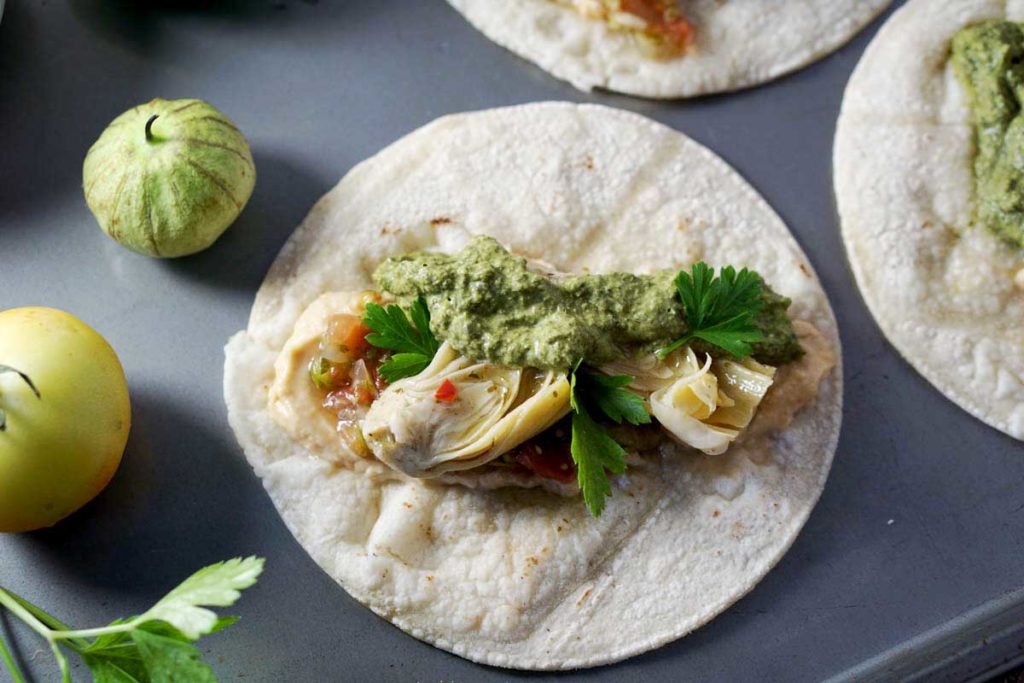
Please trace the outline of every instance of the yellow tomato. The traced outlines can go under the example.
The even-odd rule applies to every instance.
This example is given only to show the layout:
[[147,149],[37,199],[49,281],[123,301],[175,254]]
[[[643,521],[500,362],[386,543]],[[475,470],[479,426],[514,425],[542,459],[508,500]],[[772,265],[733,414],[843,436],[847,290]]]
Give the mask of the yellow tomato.
[[[65,312],[49,308],[31,307],[0,311],[0,365],[17,370],[0,372],[0,409],[4,414],[4,430],[0,432],[0,532],[26,531],[51,526],[83,506],[105,488],[120,464],[130,428],[130,405],[126,379],[120,362],[110,345],[84,322]],[[24,373],[39,392],[39,396],[18,373]]]

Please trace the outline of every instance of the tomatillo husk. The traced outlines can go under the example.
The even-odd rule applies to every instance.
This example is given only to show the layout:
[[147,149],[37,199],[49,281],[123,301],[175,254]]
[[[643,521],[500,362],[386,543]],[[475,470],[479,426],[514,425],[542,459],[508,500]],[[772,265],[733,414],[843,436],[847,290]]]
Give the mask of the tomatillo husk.
[[130,110],[113,120],[90,149],[83,164],[83,185],[86,201],[102,229],[121,244],[141,254],[165,258],[185,256],[208,248],[235,220],[253,192],[256,176],[251,151],[246,139],[231,120],[213,106],[201,100],[164,100],[159,98]]

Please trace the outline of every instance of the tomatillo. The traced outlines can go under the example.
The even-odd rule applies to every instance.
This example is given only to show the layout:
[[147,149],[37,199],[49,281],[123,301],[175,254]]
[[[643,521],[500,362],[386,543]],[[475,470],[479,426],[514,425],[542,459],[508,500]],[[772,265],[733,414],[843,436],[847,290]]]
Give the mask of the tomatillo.
[[88,503],[106,487],[120,464],[129,433],[131,419],[129,395],[125,375],[116,353],[101,335],[73,315],[52,308],[32,307],[0,311],[0,532],[20,532],[51,526]]
[[129,110],[110,123],[87,154],[83,166],[83,188],[88,205],[104,232],[126,247],[146,255],[165,258],[185,256],[206,249],[233,223],[253,193],[256,175],[249,144],[234,123],[215,107],[201,100],[166,100],[158,98]]

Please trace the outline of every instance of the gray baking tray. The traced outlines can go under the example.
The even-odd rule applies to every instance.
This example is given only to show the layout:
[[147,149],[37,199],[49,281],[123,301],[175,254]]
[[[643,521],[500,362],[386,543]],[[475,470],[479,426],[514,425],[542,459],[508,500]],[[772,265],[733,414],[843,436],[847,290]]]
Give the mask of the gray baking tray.
[[[253,0],[192,2],[88,0],[13,0],[0,25],[0,307],[43,304],[70,310],[92,324],[114,345],[125,365],[132,391],[134,424],[124,465],[101,498],[51,531],[0,537],[0,581],[76,625],[89,626],[142,610],[194,569],[231,556],[254,553],[267,556],[267,573],[236,607],[242,623],[201,643],[224,681],[500,681],[520,674],[479,666],[414,640],[353,601],[314,564],[289,534],[246,463],[227,425],[221,389],[223,343],[244,325],[255,291],[279,248],[313,203],[358,161],[441,114],[540,100],[592,101],[634,110],[689,134],[731,162],[783,216],[818,269],[839,318],[847,372],[844,425],[834,468],[820,503],[790,553],[749,596],[692,636],[624,663],[563,676],[586,681],[765,680],[961,680],[992,673],[1022,656],[1024,606],[1024,447],[958,410],[909,368],[883,339],[855,287],[840,241],[831,184],[831,142],[844,84],[881,19],[831,58],[759,89],[687,102],[661,103],[576,91],[486,40],[441,0]],[[80,191],[81,163],[89,146],[115,114],[153,97],[204,97],[233,117],[252,143],[259,176],[254,196],[239,221],[211,250],[194,257],[164,263],[131,254],[102,235],[87,210]],[[15,626],[23,657],[35,664],[39,681],[56,680],[43,645]]]

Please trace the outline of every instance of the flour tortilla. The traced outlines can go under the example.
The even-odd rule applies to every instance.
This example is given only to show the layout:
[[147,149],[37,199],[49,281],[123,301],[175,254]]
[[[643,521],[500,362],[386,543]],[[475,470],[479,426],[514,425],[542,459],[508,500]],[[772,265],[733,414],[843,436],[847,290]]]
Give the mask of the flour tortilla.
[[965,92],[953,74],[949,59],[951,39],[961,28],[981,20],[1003,18],[1024,22],[1024,2],[991,0],[913,0],[893,16],[867,50],[847,88],[838,125],[834,156],[836,192],[848,256],[867,304],[890,341],[916,369],[950,399],[986,423],[1020,440],[1024,437],[1024,291],[1014,281],[1024,266],[1021,251],[1004,244],[982,227],[971,227],[974,196],[972,166],[975,147]]
[[600,88],[649,98],[680,98],[739,89],[766,82],[807,65],[839,48],[890,4],[891,0],[688,0],[682,6],[685,15],[697,28],[696,47],[690,54],[671,60],[654,60],[645,53],[631,34],[610,30],[602,21],[586,18],[573,9],[548,0],[449,0],[473,25],[493,41],[582,90]]
[[745,181],[715,155],[686,137],[640,116],[604,107],[546,103],[444,117],[415,132],[355,168],[318,203],[285,246],[256,297],[248,329],[233,336],[226,348],[225,392],[232,428],[291,531],[317,562],[355,598],[412,635],[469,659],[493,665],[526,669],[569,669],[613,662],[659,646],[702,625],[750,590],[790,547],[822,491],[837,441],[841,411],[841,367],[824,380],[818,397],[779,438],[732,449],[724,456],[703,457],[667,448],[615,480],[615,492],[601,518],[590,518],[581,499],[522,489],[487,491],[412,482],[381,482],[312,457],[270,419],[265,409],[273,362],[301,311],[323,291],[369,288],[371,272],[384,257],[439,244],[450,247],[472,233],[489,233],[520,253],[567,271],[648,271],[682,266],[698,259],[755,267],[779,291],[792,298],[794,315],[812,322],[839,348],[834,317],[816,276],[782,221]]

